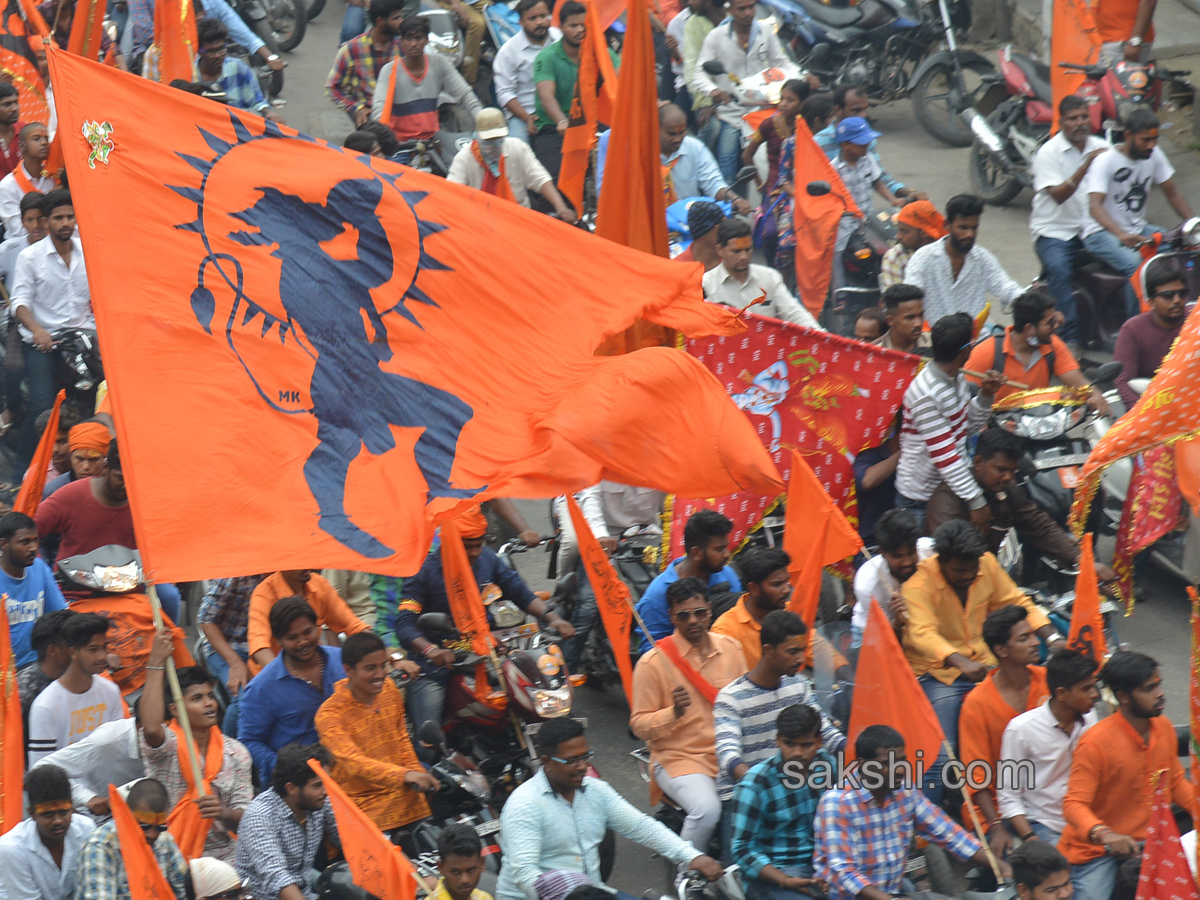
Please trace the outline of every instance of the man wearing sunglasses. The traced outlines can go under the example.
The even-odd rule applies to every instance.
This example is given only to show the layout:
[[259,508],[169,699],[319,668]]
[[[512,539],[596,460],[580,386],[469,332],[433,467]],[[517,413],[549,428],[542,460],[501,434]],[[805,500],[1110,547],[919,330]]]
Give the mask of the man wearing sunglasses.
[[1179,333],[1187,314],[1187,304],[1196,298],[1190,295],[1183,271],[1171,259],[1159,259],[1147,266],[1145,273],[1145,294],[1151,310],[1128,319],[1120,329],[1114,351],[1114,360],[1122,363],[1122,371],[1114,382],[1127,411],[1135,405],[1139,395],[1128,385],[1131,379],[1153,377]]
[[717,764],[713,705],[719,691],[749,670],[741,644],[736,638],[710,632],[711,609],[705,585],[699,579],[688,577],[671,584],[666,591],[668,610],[676,629],[639,660],[633,675],[632,731],[649,744],[656,785],[687,812],[680,836],[697,848],[706,849],[720,820],[722,808],[717,789]]
[[[496,900],[538,900],[537,884],[584,876],[595,885],[601,886],[599,846],[608,828],[672,861],[700,872],[711,881],[722,877],[722,866],[648,815],[636,809],[605,781],[587,775],[592,755],[581,721],[562,717],[545,722],[537,734],[542,770],[515,789],[502,810],[499,838],[504,859],[496,888]],[[616,890],[616,900],[635,900],[630,894]]]

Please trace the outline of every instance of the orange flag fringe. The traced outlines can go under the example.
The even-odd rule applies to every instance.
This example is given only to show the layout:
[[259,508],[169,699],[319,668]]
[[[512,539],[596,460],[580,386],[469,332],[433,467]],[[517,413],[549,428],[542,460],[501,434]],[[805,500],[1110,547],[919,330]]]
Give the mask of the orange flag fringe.
[[852,703],[846,755],[852,759],[854,744],[859,734],[868,726],[878,724],[892,727],[904,736],[908,759],[913,763],[922,762],[926,769],[935,762],[945,737],[928,699],[915,678],[910,665],[881,606],[876,602],[871,602],[858,662],[856,683]]
[[61,406],[65,397],[65,391],[59,391],[45,429],[40,439],[28,471],[13,504],[13,511],[21,512],[31,517],[35,515],[45,488],[47,473],[53,454],[54,446],[57,440]]
[[25,745],[15,659],[12,649],[8,620],[4,604],[0,604],[0,782],[5,787],[0,793],[0,835],[9,831],[22,820],[22,788],[25,764]]
[[1200,381],[1200,308],[1193,310],[1148,388],[1131,411],[1117,421],[1093,448],[1081,471],[1068,523],[1076,535],[1082,535],[1103,471],[1113,462],[1164,444],[1168,445],[1200,435],[1200,392],[1194,388]]
[[1166,771],[1157,773],[1157,781],[1141,863],[1135,900],[1200,900],[1200,893],[1183,849],[1177,825],[1167,798],[1165,781],[1171,777]]
[[29,41],[30,35],[46,36],[49,28],[31,0],[7,0],[0,22],[0,75],[17,89],[20,103],[20,121],[49,123],[49,111],[44,80],[41,76],[37,57]]
[[[654,48],[647,0],[629,0],[626,37],[621,57],[621,75],[617,87],[601,196],[598,202],[595,234],[613,241],[666,259],[669,255],[666,219],[663,168],[661,164]],[[597,352],[604,355],[625,353],[644,347],[674,344],[674,335],[665,328],[640,321],[622,334],[608,340]]]
[[69,38],[68,51],[94,61],[100,57],[103,34],[103,25],[106,8],[105,0],[76,0],[73,20]]
[[109,802],[117,834],[130,892],[131,900],[175,900],[174,892],[159,866],[152,847],[147,841],[131,810],[114,785],[110,785],[108,792]]
[[343,852],[355,884],[373,896],[385,900],[416,900],[417,875],[411,862],[398,847],[390,842],[371,819],[350,799],[333,777],[328,774],[317,760],[313,759],[308,763],[320,777],[326,788],[338,827]]
[[1050,57],[1053,62],[1050,77],[1051,83],[1053,115],[1052,132],[1057,132],[1059,124],[1058,106],[1061,100],[1076,91],[1084,81],[1085,75],[1081,71],[1062,68],[1059,63],[1065,62],[1083,65],[1095,64],[1098,60],[1101,41],[1092,12],[1086,0],[1055,0],[1053,7]]
[[[842,215],[849,214],[861,218],[862,214],[823,150],[816,143],[804,119],[798,116],[796,122],[794,165],[794,227],[796,242],[795,260],[797,287],[801,300],[814,317],[818,317],[824,306],[829,287],[837,227]],[[832,190],[829,194],[813,197],[806,192],[806,185],[815,179],[830,182]]]
[[440,552],[446,591],[453,619],[458,630],[471,641],[472,652],[480,656],[486,656],[491,648],[490,628],[477,583],[457,526],[452,519],[448,518],[441,523],[442,542]]
[[1098,580],[1093,552],[1093,535],[1089,532],[1084,535],[1082,540],[1078,574],[1075,587],[1075,594],[1068,636],[1068,647],[1088,655],[1099,665],[1103,665],[1107,652]]
[[[49,55],[72,188],[123,456],[128,459],[130,500],[146,563],[162,581],[182,581],[309,565],[404,575],[420,567],[439,519],[462,504],[496,496],[553,497],[608,479],[688,496],[779,493],[782,480],[753,427],[701,362],[674,349],[650,348],[617,357],[595,357],[596,346],[641,319],[695,335],[733,333],[744,326],[726,310],[702,300],[699,270],[640,253],[463,186],[311,139],[244,111],[223,107],[63,52]],[[548,245],[573,279],[572,303],[531,293],[495,272],[536,270]],[[238,512],[225,527],[198,534],[193,523],[208,514],[209,491],[238,497]],[[135,225],[151,267],[126,247],[129,196],[144,197]],[[196,473],[195,489],[180,499],[170,459]],[[212,433],[238,435],[214,448]],[[324,285],[343,284],[333,301]]]
[[175,78],[190,82],[196,80],[195,61],[198,47],[197,28],[193,0],[156,0],[154,23],[155,34],[154,39],[159,53],[158,66],[158,82],[169,85]]
[[581,46],[575,93],[568,115],[568,126],[563,138],[558,188],[578,213],[584,209],[584,185],[592,151],[597,141],[597,124],[611,122],[615,103],[617,77],[596,6],[596,1],[586,3],[586,34]]
[[597,540],[573,495],[568,494],[567,499],[570,515],[581,557],[596,598],[602,622],[610,641],[628,703],[632,706],[632,665],[630,654],[633,608],[629,589],[619,577],[611,561]]

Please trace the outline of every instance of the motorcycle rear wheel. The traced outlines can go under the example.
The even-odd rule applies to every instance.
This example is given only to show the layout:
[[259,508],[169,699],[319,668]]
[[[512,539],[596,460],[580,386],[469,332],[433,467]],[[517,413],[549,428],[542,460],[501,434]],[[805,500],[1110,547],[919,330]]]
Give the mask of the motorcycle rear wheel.
[[970,127],[962,118],[961,113],[972,105],[983,76],[996,72],[991,63],[965,62],[961,64],[964,80],[964,90],[960,92],[955,84],[955,70],[951,64],[935,65],[924,73],[913,87],[911,97],[915,117],[925,130],[938,140],[953,147],[969,147],[975,140]]
[[266,0],[267,18],[254,23],[254,30],[269,48],[287,52],[294,50],[303,40],[307,23],[307,13],[300,0]]
[[306,13],[307,21],[311,21],[318,17],[324,9],[326,4],[326,0],[308,0]]
[[981,198],[985,203],[996,206],[1004,206],[1017,197],[1024,187],[1015,173],[1004,170],[996,161],[980,141],[976,140],[970,150],[968,160],[968,173],[973,192]]

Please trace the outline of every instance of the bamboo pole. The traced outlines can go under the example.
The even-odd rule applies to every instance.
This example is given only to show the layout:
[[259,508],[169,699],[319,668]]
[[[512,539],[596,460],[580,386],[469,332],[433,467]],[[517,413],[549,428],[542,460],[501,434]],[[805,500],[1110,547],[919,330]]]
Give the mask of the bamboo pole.
[[[203,782],[203,767],[200,762],[189,719],[187,715],[173,658],[169,656],[164,663],[166,677],[177,712],[175,718],[179,723],[184,734],[185,751],[189,761],[198,796],[207,795]],[[164,628],[162,609],[154,583],[146,583],[146,589],[152,612],[154,625],[156,630]]]

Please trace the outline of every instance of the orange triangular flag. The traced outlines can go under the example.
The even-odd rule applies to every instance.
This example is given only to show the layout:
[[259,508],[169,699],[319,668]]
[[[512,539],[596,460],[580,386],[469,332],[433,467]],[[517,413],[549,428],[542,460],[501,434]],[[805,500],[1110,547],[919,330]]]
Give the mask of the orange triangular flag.
[[[627,29],[621,60],[621,75],[617,87],[601,196],[598,203],[595,233],[612,241],[665,258],[669,256],[665,206],[664,172],[661,163],[654,47],[647,0],[629,0],[626,19]],[[610,338],[596,351],[603,355],[615,355],[650,346],[673,345],[673,331],[640,319],[622,334]]]
[[94,61],[99,59],[101,51],[106,3],[102,0],[77,0],[68,45],[68,51]]
[[1104,630],[1104,622],[1100,607],[1099,588],[1093,553],[1093,535],[1089,532],[1084,535],[1080,549],[1079,572],[1077,576],[1067,646],[1086,654],[1102,665],[1107,654]]
[[1200,900],[1200,893],[1181,844],[1179,833],[1166,793],[1166,781],[1171,776],[1166,772],[1159,773],[1142,857],[1137,891],[1135,900]]
[[37,446],[33,459],[13,505],[13,511],[25,513],[31,517],[35,515],[45,488],[47,472],[57,438],[61,406],[65,397],[65,391],[59,391],[46,426]]
[[440,553],[447,596],[454,622],[459,631],[471,642],[472,652],[480,656],[488,655],[491,646],[490,629],[486,612],[481,599],[477,582],[465,550],[459,530],[451,517],[441,522],[441,544]]
[[908,759],[915,765],[919,760],[927,769],[935,761],[945,738],[938,720],[909,663],[881,606],[876,602],[871,602],[860,652],[851,712],[847,756],[852,759],[854,742],[866,727],[877,724],[887,725],[899,731],[904,737]]
[[375,823],[356,805],[316,759],[308,761],[324,783],[337,823],[343,851],[355,884],[373,896],[385,900],[416,900],[417,876],[411,862],[400,849],[386,838]]
[[0,604],[0,781],[4,786],[0,800],[0,834],[6,833],[22,820],[22,792],[20,787],[23,783],[25,750],[23,734],[22,714],[19,696],[15,660],[12,650],[8,620],[4,604]]
[[629,589],[619,577],[607,555],[597,540],[573,495],[567,494],[567,501],[580,555],[595,595],[602,622],[608,635],[628,702],[632,707],[632,665],[630,657],[630,645],[633,616],[633,608]]
[[115,825],[130,892],[131,900],[176,900],[174,892],[162,871],[154,854],[131,810],[115,786],[110,785],[108,794],[110,807]]
[[574,97],[568,115],[569,122],[564,136],[558,182],[558,188],[578,212],[583,209],[584,184],[592,150],[596,144],[598,122],[611,122],[616,92],[616,74],[598,15],[595,1],[586,4],[586,34],[580,50]]
[[983,309],[976,316],[973,321],[972,336],[972,340],[978,339],[990,315],[991,301],[987,301]]
[[177,78],[189,82],[196,80],[195,63],[198,44],[194,5],[190,0],[156,0],[154,15],[154,41],[159,53],[158,64],[158,79],[160,83],[169,84]]

